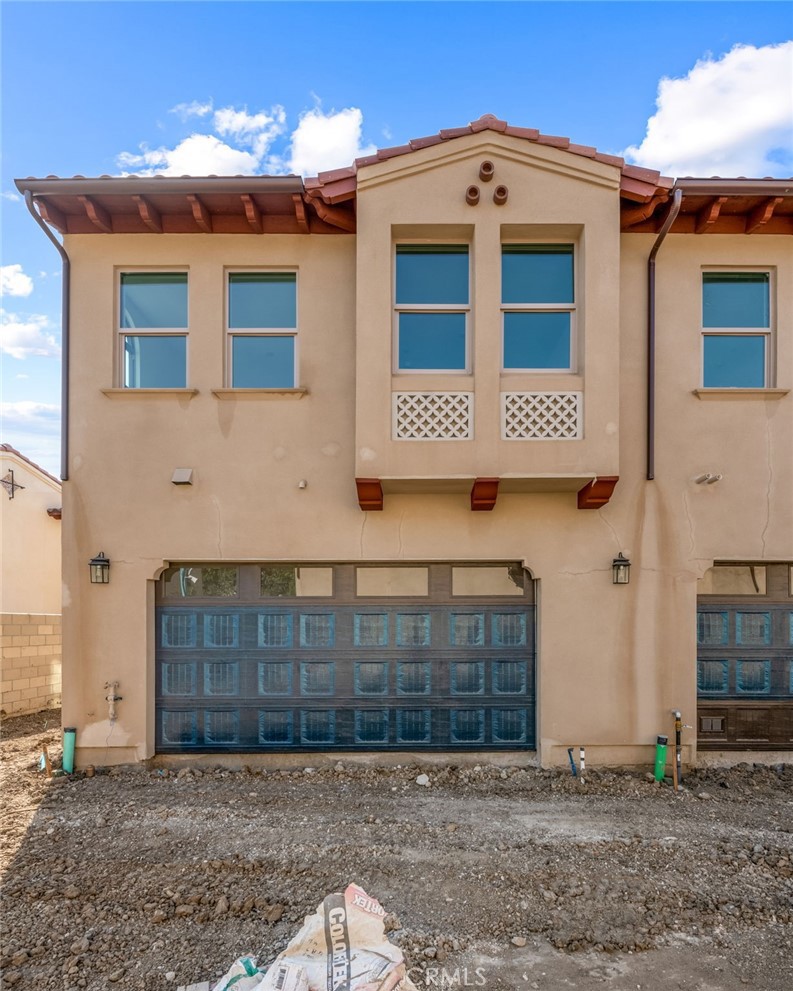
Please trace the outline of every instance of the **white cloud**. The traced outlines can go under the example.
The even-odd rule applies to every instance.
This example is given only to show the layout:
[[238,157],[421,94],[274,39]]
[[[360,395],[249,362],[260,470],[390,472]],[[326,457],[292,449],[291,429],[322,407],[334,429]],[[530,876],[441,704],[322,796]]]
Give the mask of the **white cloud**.
[[213,109],[213,103],[211,99],[205,103],[194,100],[189,103],[180,103],[169,110],[169,113],[176,114],[184,122],[191,117],[204,117],[211,113]]
[[349,108],[324,114],[319,107],[301,114],[297,127],[292,135],[289,158],[290,170],[302,175],[314,175],[319,172],[350,165],[356,157],[372,154],[376,150],[374,145],[361,146],[363,115],[359,108]]
[[720,59],[702,58],[684,78],[663,78],[659,83],[656,113],[648,120],[646,136],[640,145],[627,148],[622,154],[635,163],[658,169],[673,176],[790,176],[793,168],[793,41],[758,48],[750,45],[737,45]]
[[11,202],[17,202],[21,201],[21,197],[16,193],[12,191],[5,191],[0,193],[0,197],[7,200]]
[[0,423],[2,423],[2,440],[20,451],[27,457],[57,477],[59,473],[60,449],[60,427],[61,411],[58,405],[27,400],[15,402],[0,402]]
[[153,175],[224,175],[295,172],[306,175],[351,164],[356,157],[372,153],[375,146],[361,146],[363,115],[359,108],[350,108],[324,113],[319,106],[302,113],[283,153],[275,153],[274,144],[286,135],[286,112],[280,104],[251,114],[246,107],[227,106],[214,110],[212,104],[194,101],[171,108],[185,120],[189,116],[205,118],[205,125],[212,133],[193,133],[171,148],[165,145],[154,148],[142,143],[137,152],[122,152],[116,159],[124,174]]
[[33,290],[33,282],[29,275],[24,273],[20,264],[0,265],[0,295],[6,296],[25,297],[29,296]]
[[213,135],[192,134],[172,149],[164,147],[150,149],[141,144],[141,154],[121,153],[116,160],[127,175],[129,169],[140,175],[152,175],[157,174],[173,176],[192,175],[192,176],[254,174],[259,167],[259,159],[252,152],[234,147],[221,141]]
[[18,360],[23,360],[32,356],[56,357],[60,356],[60,347],[54,335],[46,331],[53,329],[47,317],[40,314],[17,315],[0,308],[0,351]]
[[0,414],[5,432],[8,428],[22,428],[29,429],[33,427],[37,428],[43,433],[56,433],[60,420],[60,406],[28,400],[0,403]]

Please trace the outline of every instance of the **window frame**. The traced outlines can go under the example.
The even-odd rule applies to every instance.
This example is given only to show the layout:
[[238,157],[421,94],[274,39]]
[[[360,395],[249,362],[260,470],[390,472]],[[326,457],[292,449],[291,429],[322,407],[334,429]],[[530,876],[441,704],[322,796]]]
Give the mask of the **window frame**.
[[[260,266],[252,267],[237,266],[224,269],[224,291],[225,295],[224,308],[225,336],[225,377],[226,387],[232,389],[280,392],[289,389],[297,389],[299,380],[299,271],[297,266]],[[257,274],[270,275],[294,275],[295,307],[295,326],[291,328],[232,328],[230,324],[231,294],[231,275],[255,275]],[[233,346],[235,337],[259,338],[264,337],[291,337],[293,342],[292,365],[292,383],[287,386],[237,386],[233,385],[234,377]]]
[[[544,238],[536,240],[528,240],[524,238],[508,238],[502,240],[500,246],[500,295],[501,349],[500,370],[502,375],[521,374],[566,375],[577,374],[579,370],[579,339],[577,314],[579,291],[578,243],[567,238]],[[562,245],[572,247],[571,253],[573,268],[572,278],[573,292],[573,300],[570,304],[550,303],[503,303],[503,265],[504,247],[517,245]],[[568,367],[507,367],[505,363],[505,314],[510,313],[570,313],[569,346],[570,358]]]
[[[190,375],[189,356],[190,304],[190,275],[188,266],[118,266],[115,270],[116,351],[116,379],[120,388],[132,391],[146,390],[152,388],[174,389],[189,388]],[[177,327],[131,328],[122,326],[122,276],[136,274],[184,275],[186,279],[186,327]],[[154,387],[129,385],[126,381],[126,337],[145,337],[155,338],[176,337],[184,338],[185,350],[184,385]]]
[[[473,254],[471,241],[465,238],[425,239],[413,237],[396,239],[392,244],[392,374],[397,375],[470,375],[472,371],[472,339],[471,326],[473,271],[472,266]],[[462,304],[398,304],[396,300],[397,292],[397,257],[399,247],[412,245],[442,248],[452,246],[465,246],[468,263],[468,303]],[[463,314],[465,318],[465,359],[463,368],[401,368],[399,362],[399,320],[401,313],[434,313]]]
[[[700,330],[700,347],[701,389],[772,389],[775,385],[776,364],[774,358],[774,345],[776,338],[776,270],[771,266],[706,265],[701,267],[699,288]],[[704,326],[704,297],[705,275],[710,274],[744,274],[764,274],[768,276],[768,326],[764,328],[760,327],[733,327],[721,328]],[[763,384],[759,386],[747,385],[728,386],[720,385],[705,385],[706,370],[705,339],[709,337],[726,337],[726,336],[749,337],[760,337],[764,343],[763,374]]]

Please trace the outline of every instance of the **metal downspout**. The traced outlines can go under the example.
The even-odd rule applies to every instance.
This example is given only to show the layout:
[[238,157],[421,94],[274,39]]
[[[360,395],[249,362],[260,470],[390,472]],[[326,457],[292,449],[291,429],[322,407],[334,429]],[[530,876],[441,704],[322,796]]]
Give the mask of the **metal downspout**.
[[675,187],[671,205],[666,218],[658,235],[648,258],[648,311],[647,334],[647,436],[646,441],[647,467],[646,480],[653,480],[655,476],[654,470],[655,450],[655,371],[656,367],[655,352],[656,331],[655,318],[656,257],[663,241],[678,215],[682,200],[682,190]]
[[26,190],[24,195],[26,206],[36,222],[55,246],[62,259],[62,361],[61,384],[61,480],[68,481],[69,451],[69,362],[70,340],[70,260],[63,246],[55,237],[49,227],[34,207],[33,195],[30,190]]

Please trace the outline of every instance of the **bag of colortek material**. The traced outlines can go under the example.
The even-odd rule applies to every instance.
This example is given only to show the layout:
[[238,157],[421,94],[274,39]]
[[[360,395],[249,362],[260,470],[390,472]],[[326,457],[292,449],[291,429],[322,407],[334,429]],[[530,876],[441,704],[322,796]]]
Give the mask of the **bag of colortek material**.
[[[335,893],[326,897],[314,915],[306,917],[303,927],[271,965],[258,983],[244,986],[244,991],[417,991],[407,976],[402,951],[387,940],[384,930],[384,909],[359,886],[351,884],[343,894]],[[226,991],[222,980],[215,991]],[[228,991],[238,991],[233,984]]]

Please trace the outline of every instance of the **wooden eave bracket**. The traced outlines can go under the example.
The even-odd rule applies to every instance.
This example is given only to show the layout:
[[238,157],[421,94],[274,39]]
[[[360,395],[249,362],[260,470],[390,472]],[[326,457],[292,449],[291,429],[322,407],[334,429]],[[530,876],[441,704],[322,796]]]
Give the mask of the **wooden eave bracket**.
[[206,206],[197,195],[192,194],[188,194],[187,199],[191,207],[194,219],[201,232],[209,234],[213,233],[211,216]]
[[767,223],[771,218],[777,206],[783,202],[784,197],[775,197],[768,199],[753,209],[747,217],[745,232],[747,234],[751,234]]
[[66,215],[56,207],[42,198],[35,198],[34,202],[37,206],[42,219],[51,226],[55,227],[62,235],[68,233],[68,228]]
[[264,233],[264,227],[262,221],[262,214],[261,210],[250,194],[242,194],[241,198],[244,208],[247,221],[253,232],[259,234]]
[[383,511],[384,501],[382,486],[379,478],[355,478],[359,505],[362,511]]
[[162,218],[158,210],[147,200],[143,196],[135,195],[132,198],[136,205],[141,219],[146,226],[153,232],[163,234]]
[[716,197],[699,210],[696,217],[695,228],[695,234],[704,234],[710,226],[714,225],[718,218],[723,204],[727,201],[727,197]]
[[306,234],[310,233],[308,213],[306,209],[306,205],[301,194],[292,194],[292,198],[294,206],[297,223],[302,232]]
[[579,490],[577,496],[577,503],[578,509],[599,509],[609,502],[620,476],[599,476]]
[[110,214],[102,207],[88,196],[79,196],[78,199],[84,208],[87,216],[93,225],[103,233],[112,234],[113,232],[112,220]]
[[480,477],[475,479],[471,490],[470,501],[470,507],[472,511],[492,511],[495,506],[497,498],[500,479],[497,477]]

